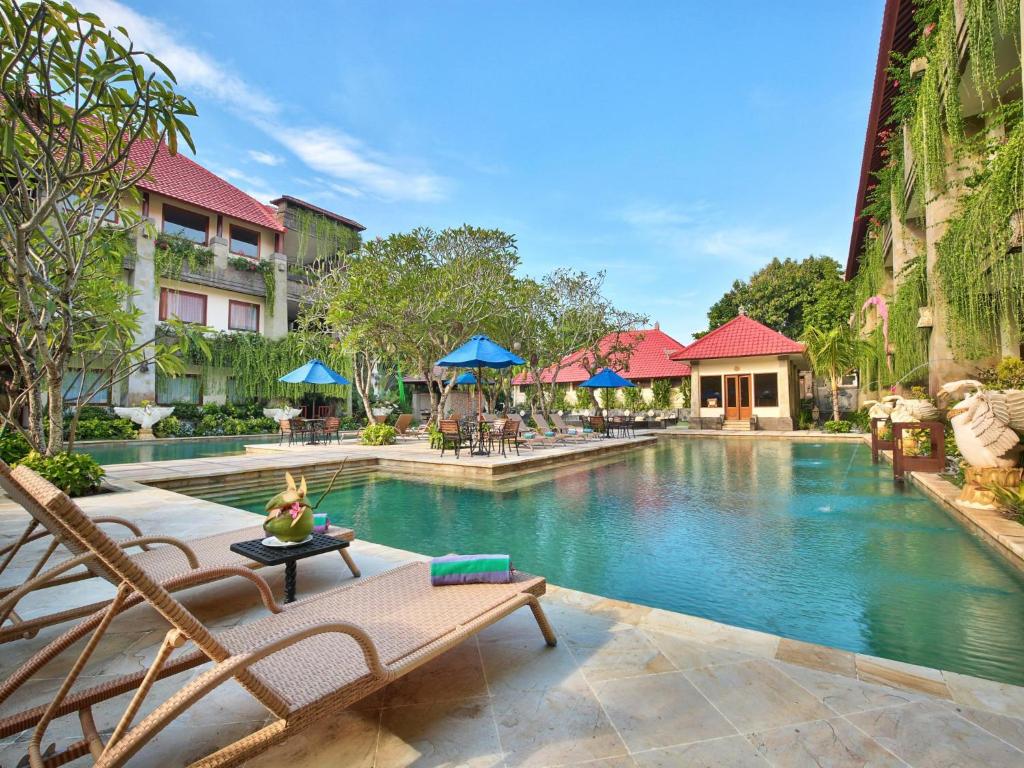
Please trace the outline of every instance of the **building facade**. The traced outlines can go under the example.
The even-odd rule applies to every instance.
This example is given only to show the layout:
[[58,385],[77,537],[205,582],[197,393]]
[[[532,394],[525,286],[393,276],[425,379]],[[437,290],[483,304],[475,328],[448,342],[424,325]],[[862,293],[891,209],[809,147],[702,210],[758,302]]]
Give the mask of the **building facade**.
[[[670,409],[686,408],[687,404],[685,385],[690,376],[690,367],[685,363],[673,359],[685,346],[661,330],[657,322],[653,328],[636,330],[617,335],[609,335],[598,344],[605,351],[618,342],[633,346],[627,362],[617,368],[617,372],[635,384],[648,408],[653,407],[655,382],[661,382],[669,387]],[[589,406],[581,407],[577,399],[580,384],[592,376],[582,362],[587,350],[581,350],[566,357],[557,373],[557,384],[565,387],[565,398],[568,405],[579,410],[590,410]],[[528,400],[534,377],[528,373],[522,373],[513,378],[513,400],[516,405],[524,405]],[[555,375],[554,368],[548,368],[541,373],[542,382],[549,385]],[[617,396],[622,402],[625,394],[620,391]]]
[[1024,136],[1021,117],[1023,4],[1020,17],[1003,15],[1013,4],[948,0],[927,7],[912,0],[886,0],[846,274],[857,286],[854,324],[878,352],[861,369],[862,391],[869,395],[890,386],[927,385],[933,395],[943,382],[968,377],[1004,356],[1020,356],[1024,315],[1024,288],[1020,260],[1024,199],[1007,200],[1006,186],[1015,184],[1019,198]]
[[[155,338],[160,323],[172,318],[209,327],[213,332],[257,334],[271,340],[286,338],[308,284],[306,268],[324,254],[336,255],[340,246],[349,250],[358,244],[359,223],[291,197],[281,197],[271,205],[261,203],[182,154],[172,155],[161,145],[149,175],[140,183],[142,224],[134,230],[134,253],[124,260],[124,278],[134,290],[134,303],[140,311],[139,343]],[[192,366],[182,375],[164,378],[152,365],[102,389],[90,402],[101,405],[133,405],[143,401],[159,403],[222,403],[232,399],[234,387],[231,370]],[[64,398],[73,399],[79,387],[103,381],[104,371],[71,371],[68,375]],[[137,147],[140,163],[148,159],[153,145]]]
[[799,421],[801,373],[807,366],[802,345],[742,314],[711,331],[675,355],[672,359],[687,362],[691,369],[691,400],[690,425],[697,428],[793,430]]

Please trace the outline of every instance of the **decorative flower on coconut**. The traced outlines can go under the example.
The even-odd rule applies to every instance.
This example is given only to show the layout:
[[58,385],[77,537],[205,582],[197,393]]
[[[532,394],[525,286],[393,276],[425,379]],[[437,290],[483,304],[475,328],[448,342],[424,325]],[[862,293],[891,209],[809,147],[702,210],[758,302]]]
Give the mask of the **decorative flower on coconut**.
[[307,509],[313,509],[306,499],[307,493],[307,485],[305,477],[301,476],[300,484],[297,486],[293,477],[290,473],[286,471],[285,476],[287,488],[268,501],[265,506],[268,520],[272,520],[283,514],[288,514],[292,519],[291,525],[295,525]]

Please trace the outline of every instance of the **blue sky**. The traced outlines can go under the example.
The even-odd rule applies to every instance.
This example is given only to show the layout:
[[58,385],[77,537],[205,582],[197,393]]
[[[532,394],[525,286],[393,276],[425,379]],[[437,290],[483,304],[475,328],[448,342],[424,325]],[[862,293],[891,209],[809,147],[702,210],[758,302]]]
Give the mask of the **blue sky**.
[[845,262],[884,0],[849,2],[550,2],[295,2],[80,0],[163,58],[200,111],[192,126],[200,162],[261,199],[288,193],[320,204],[366,224],[370,236],[426,225],[437,228],[465,223],[504,229],[517,235],[524,273],[538,275],[558,266],[607,271],[608,292],[621,306],[648,314],[683,343],[706,324],[706,310],[737,277],[745,277],[772,258],[825,253]]

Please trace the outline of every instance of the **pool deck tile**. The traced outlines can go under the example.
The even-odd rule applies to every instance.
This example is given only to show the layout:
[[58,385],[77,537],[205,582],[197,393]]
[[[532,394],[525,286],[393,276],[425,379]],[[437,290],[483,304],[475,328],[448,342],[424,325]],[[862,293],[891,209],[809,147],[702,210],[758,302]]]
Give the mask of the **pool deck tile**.
[[[256,768],[340,766],[588,766],[595,768],[678,765],[747,767],[821,765],[1001,766],[1024,765],[1024,689],[798,642],[701,619],[553,586],[542,602],[561,641],[556,648],[546,648],[529,611],[521,610],[408,676],[311,730],[291,737],[247,764]],[[269,715],[239,686],[229,682],[185,714],[138,755],[137,765],[176,766],[223,746],[267,723]],[[123,479],[115,483],[124,490],[80,500],[87,512],[115,514],[138,522],[146,532],[193,537],[253,524],[258,518],[246,512]],[[149,664],[167,628],[162,617],[141,605],[116,618],[85,669],[82,686]],[[178,593],[191,612],[215,627],[230,627],[265,614],[257,592],[230,579]],[[65,656],[54,661],[33,681],[0,706],[0,715],[50,700],[71,660]],[[336,558],[311,558],[301,565],[299,592],[308,594],[352,581]],[[366,576],[424,556],[356,539],[350,550]],[[44,592],[31,610],[53,610],[112,593],[110,586],[87,581]],[[1,678],[67,628],[45,628],[36,638],[4,644],[0,664]],[[25,527],[25,512],[0,496],[0,545],[10,541]],[[0,765],[17,765],[26,752],[27,732],[0,740]],[[159,682],[142,707],[145,713],[198,673],[193,671]],[[48,729],[43,744],[67,745],[77,734],[72,718],[61,718]],[[100,729],[113,727],[127,696],[94,708]],[[26,578],[30,566],[21,559],[0,578],[6,585]],[[284,587],[281,568],[261,572],[278,596]],[[42,551],[43,542],[34,542],[25,557]]]

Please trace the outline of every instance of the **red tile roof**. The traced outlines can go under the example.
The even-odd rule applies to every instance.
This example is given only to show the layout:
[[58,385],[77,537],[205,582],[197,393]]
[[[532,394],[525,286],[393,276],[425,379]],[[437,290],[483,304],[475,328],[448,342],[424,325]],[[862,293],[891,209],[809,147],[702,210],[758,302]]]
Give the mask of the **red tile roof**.
[[805,347],[780,333],[744,315],[739,315],[696,341],[672,357],[676,360],[693,360],[802,353]]
[[[148,176],[137,184],[140,189],[156,193],[221,214],[276,231],[284,231],[284,227],[265,205],[187,157],[181,153],[172,155],[162,143]],[[139,142],[133,146],[132,157],[139,164],[148,162],[153,150],[153,143],[149,141]]]
[[[619,338],[626,344],[642,333],[642,338],[632,352],[628,366],[616,371],[629,379],[677,378],[690,376],[690,366],[671,359],[672,354],[683,349],[684,345],[657,328],[622,333]],[[579,361],[585,352],[581,350],[564,358],[563,362],[569,364],[558,373],[557,381],[561,383],[578,383],[587,380],[591,375]],[[532,383],[532,374],[524,373],[513,378],[513,384],[520,385]],[[601,348],[605,350],[615,342],[615,335],[611,334],[600,342]],[[549,383],[553,374],[553,367],[542,372],[541,380]]]

